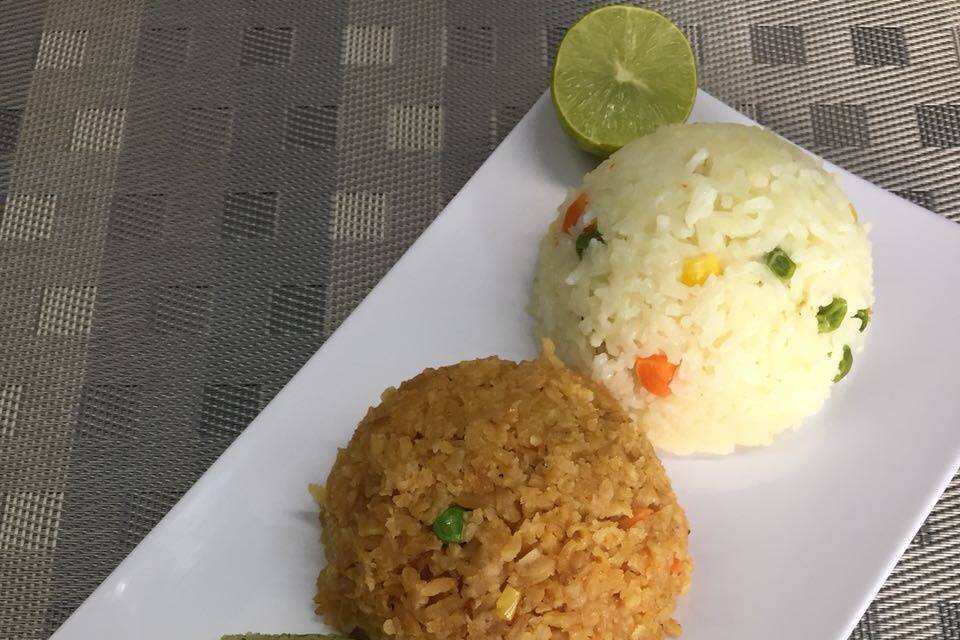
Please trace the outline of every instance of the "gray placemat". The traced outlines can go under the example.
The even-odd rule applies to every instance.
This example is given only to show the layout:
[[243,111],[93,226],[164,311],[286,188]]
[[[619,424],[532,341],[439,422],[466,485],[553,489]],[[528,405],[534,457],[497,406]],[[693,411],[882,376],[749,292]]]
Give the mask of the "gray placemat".
[[[552,53],[567,24],[598,2],[453,0],[0,0],[0,547],[0,639],[47,637],[136,544],[356,305],[467,179],[546,87]],[[960,4],[952,0],[661,0],[653,5],[681,24],[696,48],[703,87],[791,139],[947,217],[960,217]],[[960,484],[954,481],[852,637],[875,640],[960,639]]]

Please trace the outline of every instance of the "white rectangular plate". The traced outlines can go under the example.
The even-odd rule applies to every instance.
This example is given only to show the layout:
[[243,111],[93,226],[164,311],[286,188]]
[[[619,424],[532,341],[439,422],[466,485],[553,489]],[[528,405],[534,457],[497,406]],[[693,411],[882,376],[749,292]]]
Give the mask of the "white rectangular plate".
[[[308,482],[323,482],[337,451],[381,391],[429,367],[492,354],[515,359],[535,356],[530,320],[525,311],[538,241],[566,192],[595,162],[574,149],[558,127],[549,99],[541,98],[519,125],[366,300],[182,500],[59,630],[55,640],[123,639],[208,640],[230,631],[305,632],[325,629],[312,612],[313,583],[323,561],[315,509],[305,489]],[[664,459],[692,527],[693,586],[679,609],[685,640],[844,640],[957,468],[960,457],[960,407],[953,377],[960,353],[955,331],[960,324],[960,301],[952,294],[960,280],[960,228],[843,171],[838,172],[863,221],[871,224],[876,266],[875,322],[866,349],[823,412],[770,447],[721,458]],[[694,111],[695,120],[750,122],[703,92]]]

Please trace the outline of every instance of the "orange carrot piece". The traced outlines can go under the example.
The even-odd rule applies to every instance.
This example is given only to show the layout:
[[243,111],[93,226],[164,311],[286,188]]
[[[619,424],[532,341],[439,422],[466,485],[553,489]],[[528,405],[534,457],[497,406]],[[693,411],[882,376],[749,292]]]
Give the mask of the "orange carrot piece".
[[632,508],[632,515],[620,518],[618,525],[621,529],[628,529],[640,521],[656,512],[651,508],[639,505],[634,505]]
[[682,563],[679,557],[675,555],[673,558],[670,569],[670,573],[675,575],[680,573],[682,567]]
[[561,232],[569,233],[571,228],[575,225],[584,212],[588,202],[586,193],[581,193],[569,206],[564,216],[561,226]]
[[638,380],[643,387],[653,394],[662,397],[669,396],[671,392],[669,385],[675,374],[678,365],[669,362],[664,354],[655,354],[647,357],[639,357],[635,362],[635,373]]

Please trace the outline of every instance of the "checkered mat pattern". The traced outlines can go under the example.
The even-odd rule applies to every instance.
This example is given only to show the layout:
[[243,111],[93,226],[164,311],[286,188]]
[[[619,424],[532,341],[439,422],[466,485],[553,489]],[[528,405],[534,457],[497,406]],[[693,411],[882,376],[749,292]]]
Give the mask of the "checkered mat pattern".
[[[0,638],[22,640],[47,637],[138,542],[341,322],[449,200],[546,87],[551,57],[566,26],[596,2],[566,0],[0,0],[0,566]],[[653,5],[682,25],[695,47],[703,87],[781,134],[946,217],[960,218],[960,7],[954,0],[660,0]],[[960,483],[953,483],[852,636],[861,640],[960,640]]]

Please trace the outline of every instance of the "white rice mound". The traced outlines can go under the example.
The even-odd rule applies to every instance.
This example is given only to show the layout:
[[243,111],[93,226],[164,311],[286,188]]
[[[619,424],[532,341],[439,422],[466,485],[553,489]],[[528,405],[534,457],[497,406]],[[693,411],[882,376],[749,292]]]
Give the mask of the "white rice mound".
[[[624,147],[586,176],[580,189],[571,193],[541,244],[531,303],[538,338],[551,338],[566,364],[603,382],[640,419],[654,444],[673,454],[730,453],[737,445],[762,446],[820,409],[832,390],[846,344],[855,356],[862,348],[865,333],[854,313],[874,305],[871,250],[866,226],[855,222],[855,212],[835,179],[815,160],[781,138],[760,128],[728,124],[690,124],[665,127]],[[655,396],[637,382],[634,367],[637,357],[664,354],[677,368],[667,397]],[[724,270],[699,285],[687,286],[679,280],[684,259],[714,252]],[[848,302],[847,315],[837,330],[820,334],[816,313],[838,296]],[[764,255],[780,246],[798,266],[788,283],[781,281],[763,261]],[[570,203],[583,191],[588,199],[586,210],[569,234],[561,231],[561,221]],[[592,241],[579,258],[574,239],[590,223],[596,224],[605,242]]]

